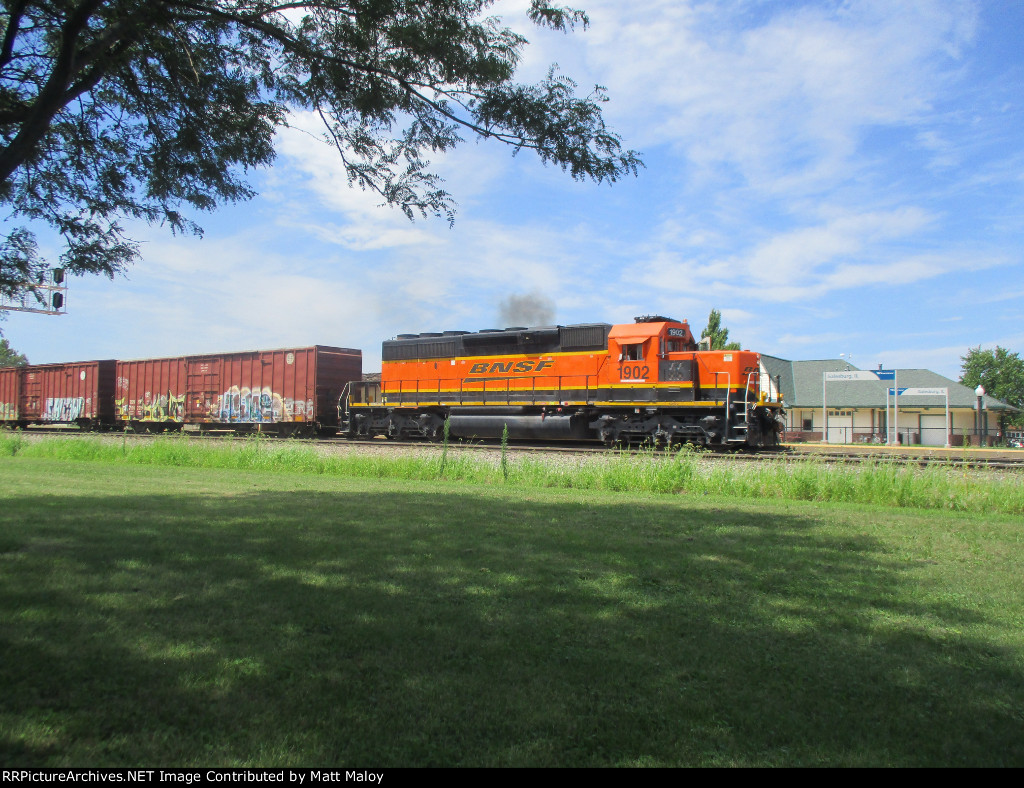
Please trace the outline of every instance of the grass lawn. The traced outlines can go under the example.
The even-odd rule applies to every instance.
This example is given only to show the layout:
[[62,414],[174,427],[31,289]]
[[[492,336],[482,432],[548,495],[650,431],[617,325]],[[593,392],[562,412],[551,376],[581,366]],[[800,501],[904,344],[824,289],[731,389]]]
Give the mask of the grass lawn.
[[0,764],[7,766],[561,766],[1024,765],[1024,549],[1021,517],[838,504],[549,489],[456,482],[331,477],[273,472],[76,462],[0,456]]

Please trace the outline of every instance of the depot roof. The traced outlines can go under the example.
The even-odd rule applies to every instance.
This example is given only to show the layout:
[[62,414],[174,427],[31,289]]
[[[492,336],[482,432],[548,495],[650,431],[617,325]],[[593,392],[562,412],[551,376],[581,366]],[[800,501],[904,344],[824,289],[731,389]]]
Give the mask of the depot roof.
[[[975,409],[978,402],[974,390],[927,369],[896,369],[896,381],[834,381],[826,383],[826,404],[831,408],[884,408],[886,404],[886,391],[890,388],[946,388],[949,393],[949,407]],[[787,408],[820,408],[823,404],[823,373],[859,369],[851,364],[838,360],[791,361],[761,354],[763,369],[777,381]],[[899,408],[944,408],[944,397],[903,395],[899,399]],[[1013,411],[1017,409],[1000,400],[986,395],[982,398],[984,409],[992,411]]]

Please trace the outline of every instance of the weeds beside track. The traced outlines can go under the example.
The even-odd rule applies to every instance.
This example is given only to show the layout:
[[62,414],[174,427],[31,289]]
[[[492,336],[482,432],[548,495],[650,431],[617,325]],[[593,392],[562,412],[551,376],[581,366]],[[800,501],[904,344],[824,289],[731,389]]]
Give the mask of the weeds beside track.
[[449,451],[449,444],[410,453],[330,453],[317,446],[268,441],[257,437],[223,442],[196,442],[177,436],[161,436],[142,442],[104,438],[28,440],[17,434],[0,436],[0,455],[104,462],[131,465],[157,465],[202,468],[232,468],[334,476],[434,480],[457,480],[522,487],[587,489],[683,495],[722,495],[750,499],[810,500],[909,508],[1024,514],[1024,486],[1015,478],[977,472],[950,465],[912,466],[880,458],[855,465],[836,465],[820,459],[767,458],[762,462],[738,465],[724,462],[706,462],[700,453],[685,447],[675,452],[626,452],[558,457],[510,455],[506,446],[488,456]]

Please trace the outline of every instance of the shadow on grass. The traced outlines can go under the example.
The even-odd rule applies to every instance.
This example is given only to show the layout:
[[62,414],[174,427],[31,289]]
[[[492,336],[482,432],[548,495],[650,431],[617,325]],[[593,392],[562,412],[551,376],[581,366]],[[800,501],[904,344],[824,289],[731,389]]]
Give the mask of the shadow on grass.
[[748,509],[681,507],[675,502],[585,503],[459,494],[256,492],[232,497],[145,496],[56,501],[52,498],[15,498],[0,546],[0,759],[6,765],[362,765],[1023,765],[1024,748],[1019,657],[957,632],[982,623],[973,611],[914,592],[916,567],[897,561],[873,538],[828,536],[810,514],[765,517]]

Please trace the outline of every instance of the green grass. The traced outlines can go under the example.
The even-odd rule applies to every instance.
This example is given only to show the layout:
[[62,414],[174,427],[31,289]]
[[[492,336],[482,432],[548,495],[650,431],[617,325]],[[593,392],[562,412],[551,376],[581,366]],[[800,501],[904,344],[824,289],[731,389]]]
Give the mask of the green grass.
[[[27,445],[0,460],[0,758],[5,766],[215,765],[698,766],[865,765],[1024,766],[1024,609],[1020,518],[1002,515],[849,505],[503,485],[497,476],[478,482],[335,476],[310,465],[302,474],[275,471],[281,461],[246,446],[257,466],[164,468],[129,447],[112,463],[95,446],[89,463],[29,456],[39,450]],[[448,456],[446,473],[459,471],[460,456]]]
[[1024,485],[1017,476],[977,473],[939,464],[922,469],[885,460],[854,466],[832,466],[813,458],[801,461],[769,460],[737,467],[724,463],[710,463],[688,448],[670,455],[621,453],[604,460],[582,459],[571,466],[546,459],[511,458],[504,447],[497,463],[450,451],[446,443],[437,456],[398,454],[391,456],[344,455],[328,456],[309,446],[277,443],[257,438],[200,443],[183,437],[164,437],[146,443],[82,438],[30,441],[17,434],[0,435],[0,457],[44,458],[124,464],[271,471],[343,477],[418,480],[454,480],[528,488],[565,488],[642,493],[721,495],[752,499],[800,500],[1024,515]]

